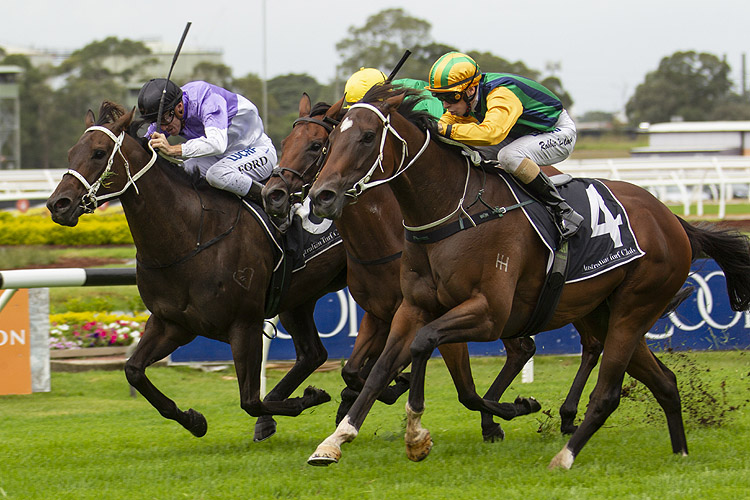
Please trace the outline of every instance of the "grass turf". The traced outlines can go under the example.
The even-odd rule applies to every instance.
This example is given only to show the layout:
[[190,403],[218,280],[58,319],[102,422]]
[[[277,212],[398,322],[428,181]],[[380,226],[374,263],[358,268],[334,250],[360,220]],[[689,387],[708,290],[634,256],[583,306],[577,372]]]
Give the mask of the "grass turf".
[[[424,426],[430,429],[435,445],[428,459],[418,464],[405,459],[403,440],[405,396],[392,408],[376,403],[355,442],[344,445],[341,463],[325,468],[309,467],[305,460],[331,431],[342,382],[337,372],[315,373],[308,382],[327,390],[335,400],[294,418],[278,417],[278,433],[263,443],[252,443],[253,419],[240,410],[237,384],[232,371],[208,373],[182,367],[152,368],[147,372],[156,385],[185,411],[190,406],[206,415],[210,429],[204,438],[196,439],[176,423],[164,419],[141,397],[131,398],[122,372],[53,373],[52,393],[0,397],[0,498],[23,499],[156,499],[293,498],[384,499],[567,498],[743,498],[750,486],[749,357],[744,351],[660,355],[667,365],[676,367],[678,379],[701,379],[705,397],[691,396],[688,404],[722,417],[706,428],[686,410],[689,457],[672,456],[666,425],[652,397],[633,391],[583,450],[570,471],[548,471],[546,466],[567,440],[559,435],[557,411],[577,368],[578,357],[538,356],[535,360],[535,382],[530,384],[513,383],[503,400],[508,401],[520,394],[537,396],[545,412],[503,423],[506,441],[487,445],[481,439],[478,415],[461,407],[442,360],[434,359],[428,364]],[[479,391],[485,390],[505,358],[476,358],[472,364]],[[586,389],[579,414],[583,414],[596,372]],[[283,372],[269,371],[269,385],[277,381]]]

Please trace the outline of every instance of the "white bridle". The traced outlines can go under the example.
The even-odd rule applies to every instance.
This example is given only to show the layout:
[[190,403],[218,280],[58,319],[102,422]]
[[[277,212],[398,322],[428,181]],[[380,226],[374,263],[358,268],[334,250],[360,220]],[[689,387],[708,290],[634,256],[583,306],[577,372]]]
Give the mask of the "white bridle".
[[[115,136],[113,132],[107,128],[102,126],[92,126],[87,128],[84,134],[91,131],[99,131],[104,133],[113,140],[115,144],[105,169],[97,180],[91,185],[80,172],[69,168],[65,173],[73,176],[81,182],[88,191],[82,198],[81,205],[85,213],[92,213],[99,205],[103,201],[118,197],[122,194],[132,185],[138,194],[139,193],[136,181],[148,171],[155,162],[157,157],[157,153],[149,143],[149,148],[153,154],[149,162],[139,171],[135,175],[131,175],[129,162],[122,152],[121,148],[124,137],[124,132],[121,132],[119,136]],[[112,175],[112,167],[115,155],[119,153],[123,161],[128,180],[124,186],[120,191],[97,196],[96,193],[103,184],[106,188],[106,179]]]
[[[352,188],[345,192],[345,196],[356,198],[366,190],[388,182],[404,172],[423,154],[430,142],[430,131],[426,129],[426,139],[420,150],[404,168],[404,162],[408,154],[408,144],[393,127],[390,122],[390,115],[386,116],[376,107],[367,103],[355,103],[348,109],[360,108],[367,109],[375,113],[380,119],[384,126],[384,130],[381,136],[380,150],[375,161],[363,178],[356,182]],[[384,170],[382,163],[385,143],[389,131],[402,142],[402,152],[400,164],[393,175],[388,178],[369,182],[378,166],[383,174]],[[467,158],[467,174],[463,194],[455,210],[443,218],[422,226],[408,226],[403,222],[404,227],[410,231],[422,231],[439,225],[447,221],[459,212],[463,212],[475,226],[476,225],[463,207],[470,176],[470,165]]]

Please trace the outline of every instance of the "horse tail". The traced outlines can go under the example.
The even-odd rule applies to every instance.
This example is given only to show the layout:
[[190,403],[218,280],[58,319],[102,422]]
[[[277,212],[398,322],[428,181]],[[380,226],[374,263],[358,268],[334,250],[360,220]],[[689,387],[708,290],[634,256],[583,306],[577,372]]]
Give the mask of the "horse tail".
[[727,289],[732,309],[736,311],[744,311],[750,309],[750,238],[735,230],[719,228],[709,223],[691,224],[678,217],[678,218],[690,241],[692,252],[692,260],[704,255],[714,259],[725,274]]
[[691,286],[683,286],[671,300],[665,309],[660,318],[665,318],[671,313],[675,311],[679,305],[692,295],[695,287]]

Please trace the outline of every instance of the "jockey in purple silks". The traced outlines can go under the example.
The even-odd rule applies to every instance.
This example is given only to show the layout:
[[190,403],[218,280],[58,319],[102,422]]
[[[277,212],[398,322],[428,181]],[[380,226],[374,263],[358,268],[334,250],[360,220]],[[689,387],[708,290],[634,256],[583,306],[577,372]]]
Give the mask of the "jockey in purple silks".
[[[264,127],[256,106],[243,96],[203,81],[189,82],[181,88],[172,82],[162,78],[149,80],[141,89],[138,99],[138,107],[143,119],[152,122],[147,132],[152,147],[169,156],[185,159],[184,167],[187,172],[198,171],[210,185],[260,203],[260,194],[264,181],[268,179],[277,162],[276,150],[271,140],[264,132]],[[179,135],[187,139],[183,144],[170,145],[166,137],[170,135]],[[162,117],[157,117],[161,93],[165,93]]]

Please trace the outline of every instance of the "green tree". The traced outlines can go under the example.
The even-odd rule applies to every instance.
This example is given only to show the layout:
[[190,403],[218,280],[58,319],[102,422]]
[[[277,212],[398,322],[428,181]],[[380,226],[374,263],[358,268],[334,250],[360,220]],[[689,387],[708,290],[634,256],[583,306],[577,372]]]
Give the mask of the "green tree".
[[263,82],[261,78],[254,74],[247,74],[246,76],[233,79],[231,85],[227,88],[242,95],[253,102],[260,107],[260,103],[262,102],[263,86]]
[[348,32],[349,36],[336,44],[336,48],[342,60],[337,69],[337,77],[344,81],[361,67],[371,67],[378,68],[387,73],[394,67],[401,57],[406,49],[415,50],[415,48],[431,42],[430,32],[431,26],[429,22],[410,16],[401,8],[390,8],[370,16],[363,27],[349,27]]
[[631,123],[636,124],[642,122],[665,122],[677,117],[689,121],[699,121],[719,119],[716,115],[717,108],[732,98],[732,83],[729,78],[730,66],[713,54],[689,51],[676,53],[662,59],[657,70],[647,74],[644,82],[640,84],[626,106],[626,113]]
[[20,135],[22,163],[21,168],[51,168],[51,131],[54,127],[53,114],[55,100],[54,92],[47,82],[48,78],[52,76],[51,68],[42,68],[34,67],[27,56],[23,55],[12,54],[7,56],[2,60],[2,64],[19,66],[25,69],[19,81],[20,121],[21,131]]
[[202,80],[227,89],[231,87],[233,81],[232,74],[232,69],[227,65],[208,62],[201,62],[194,66],[190,79],[191,80]]
[[[11,55],[5,58],[5,64],[15,64],[25,68],[20,87],[21,113],[21,145],[24,168],[63,168],[67,166],[67,152],[70,146],[76,142],[83,129],[83,118],[87,109],[98,110],[104,99],[123,102],[127,99],[127,90],[123,83],[143,60],[140,56],[149,54],[150,50],[141,43],[112,37],[94,43],[74,52],[58,67],[33,67],[25,56]],[[61,85],[53,90],[51,81]]]

